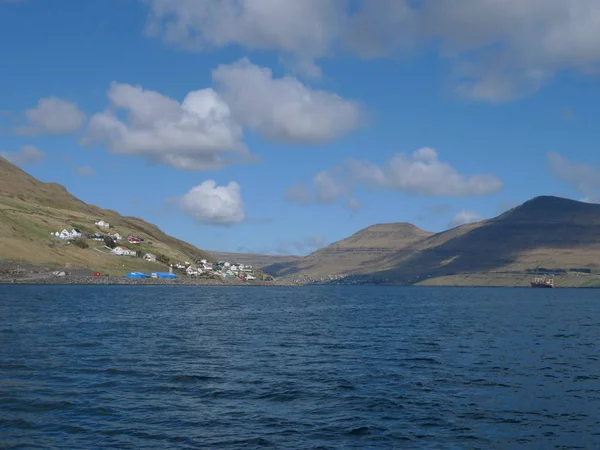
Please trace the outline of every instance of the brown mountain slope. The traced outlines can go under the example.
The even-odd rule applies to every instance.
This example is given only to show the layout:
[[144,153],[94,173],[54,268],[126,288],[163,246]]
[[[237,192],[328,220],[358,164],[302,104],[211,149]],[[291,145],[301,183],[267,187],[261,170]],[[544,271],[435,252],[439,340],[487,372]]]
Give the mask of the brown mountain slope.
[[374,270],[380,270],[394,266],[382,264],[383,260],[393,255],[400,254],[433,234],[408,223],[390,223],[374,225],[359,231],[351,236],[321,249],[297,261],[270,265],[264,268],[265,272],[278,276],[299,276],[316,279],[332,276],[345,276],[358,273],[368,273]]
[[167,235],[157,227],[139,218],[122,216],[114,211],[87,204],[73,196],[62,186],[55,183],[42,183],[12,164],[0,157],[0,260],[10,260],[49,264],[69,264],[73,266],[86,267],[111,273],[121,273],[131,270],[164,270],[167,266],[157,263],[150,263],[137,258],[115,257],[106,253],[102,242],[92,243],[88,249],[83,249],[52,238],[50,233],[64,229],[79,228],[82,232],[106,232],[97,228],[94,223],[101,219],[111,223],[110,233],[119,233],[124,236],[134,234],[143,237],[145,241],[140,250],[158,255],[163,254],[176,261],[192,260],[196,257],[214,259],[211,255],[187,243]]
[[[342,273],[365,276],[366,279],[383,279],[399,283],[411,283],[443,277],[480,273],[514,272],[521,273],[538,268],[559,269],[588,268],[594,271],[600,270],[600,205],[584,203],[555,197],[544,196],[535,198],[493,219],[459,227],[440,233],[427,235],[414,241],[400,249],[380,251],[374,250],[369,264],[351,254],[348,259],[333,261],[329,256],[331,249],[327,247],[292,265],[272,266],[264,269],[277,275],[315,278]],[[380,242],[386,242],[386,237],[382,234]],[[391,242],[395,239],[390,235],[387,239]]]

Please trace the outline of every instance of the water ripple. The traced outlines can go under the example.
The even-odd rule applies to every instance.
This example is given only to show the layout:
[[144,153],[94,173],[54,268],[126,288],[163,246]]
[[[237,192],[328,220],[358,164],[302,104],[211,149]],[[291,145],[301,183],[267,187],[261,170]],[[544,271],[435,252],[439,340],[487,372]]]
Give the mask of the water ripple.
[[550,292],[522,289],[437,289],[350,287],[268,288],[252,289],[189,287],[0,286],[0,448],[191,448],[381,449],[600,448],[600,378],[598,374],[600,322],[600,306],[595,291],[561,289]]

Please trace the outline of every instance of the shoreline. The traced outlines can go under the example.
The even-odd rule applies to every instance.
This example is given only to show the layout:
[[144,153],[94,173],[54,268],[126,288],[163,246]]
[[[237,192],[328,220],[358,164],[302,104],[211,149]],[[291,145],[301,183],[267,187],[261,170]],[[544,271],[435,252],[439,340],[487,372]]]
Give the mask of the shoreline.
[[[274,279],[270,281],[258,279],[246,281],[237,278],[193,277],[177,274],[180,278],[172,279],[150,278],[132,279],[122,275],[112,275],[94,276],[91,269],[83,267],[75,268],[66,268],[54,265],[0,260],[0,285],[115,285],[127,286],[132,285],[156,285],[179,286],[300,286],[304,283],[295,283],[288,280]],[[65,276],[57,277],[55,272],[69,271]]]
[[177,279],[155,279],[151,278],[139,279],[131,279],[124,277],[98,277],[88,276],[70,277],[47,277],[15,278],[0,278],[0,285],[118,285],[122,286],[145,285],[186,286],[259,286],[263,287],[270,286],[301,286],[301,284],[278,281],[264,281],[260,280],[246,281],[206,279],[181,278]]

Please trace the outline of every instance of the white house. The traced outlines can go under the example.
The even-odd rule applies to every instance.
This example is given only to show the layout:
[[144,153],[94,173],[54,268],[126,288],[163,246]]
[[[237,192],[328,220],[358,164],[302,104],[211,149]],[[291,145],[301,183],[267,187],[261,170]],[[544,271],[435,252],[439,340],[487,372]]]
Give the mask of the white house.
[[68,240],[81,237],[83,235],[82,234],[79,230],[73,229],[70,231],[66,229],[63,229],[62,231],[54,233],[55,237],[60,238],[58,239]]
[[154,262],[156,262],[156,256],[150,253],[146,253],[143,258],[147,261]]
[[95,225],[99,227],[105,228],[109,228],[110,227],[109,223],[104,221],[105,220],[100,220],[96,222],[95,221]]
[[191,265],[187,267],[186,271],[187,275],[191,276],[195,276],[200,275],[198,274],[202,272],[200,272],[191,266]]
[[119,240],[123,240],[123,236],[118,233],[115,233],[110,236],[113,238],[113,239],[118,241]]
[[125,247],[120,246],[116,246],[111,252],[116,255],[121,256],[136,256],[136,252]]

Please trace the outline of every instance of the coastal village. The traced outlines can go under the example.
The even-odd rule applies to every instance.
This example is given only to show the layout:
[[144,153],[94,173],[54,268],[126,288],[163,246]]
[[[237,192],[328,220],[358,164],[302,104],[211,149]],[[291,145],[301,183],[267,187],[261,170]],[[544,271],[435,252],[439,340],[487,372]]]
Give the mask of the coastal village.
[[[169,268],[169,272],[154,272],[147,274],[140,272],[131,272],[125,275],[129,278],[176,278],[180,276],[187,277],[219,277],[225,279],[237,279],[245,281],[252,281],[258,278],[252,265],[226,261],[213,262],[203,258],[198,258],[193,261],[173,261],[165,255],[148,251],[148,247],[152,247],[152,243],[147,241],[141,236],[132,234],[125,236],[113,231],[113,227],[107,221],[99,220],[93,224],[96,231],[92,232],[82,231],[83,226],[64,229],[50,233],[54,239],[65,242],[69,245],[75,245],[82,248],[90,248],[120,258],[140,258],[148,262],[165,264]],[[274,281],[271,276],[262,276],[261,281]],[[57,272],[58,276],[64,276],[64,272]]]

